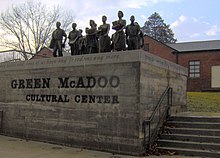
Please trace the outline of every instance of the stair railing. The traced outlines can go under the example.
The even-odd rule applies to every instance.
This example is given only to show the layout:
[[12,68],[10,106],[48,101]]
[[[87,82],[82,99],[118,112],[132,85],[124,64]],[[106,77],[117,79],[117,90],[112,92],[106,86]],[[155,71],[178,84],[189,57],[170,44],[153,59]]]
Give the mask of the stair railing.
[[[170,107],[172,104],[173,95],[173,91],[171,87],[168,86],[164,92],[161,96],[154,110],[149,119],[144,120],[143,123],[144,141],[144,147],[147,147],[148,150],[151,146],[151,145],[155,139],[159,130],[159,125],[160,127],[165,119],[165,118],[169,116],[169,111]],[[156,120],[155,117],[157,112],[159,113],[158,116],[159,114],[156,124],[152,130],[152,121],[155,120]],[[167,99],[167,102],[164,108],[162,114],[161,112],[161,108],[163,104],[162,104],[165,99]],[[147,131],[146,128],[148,125],[148,142],[146,139],[146,135]]]

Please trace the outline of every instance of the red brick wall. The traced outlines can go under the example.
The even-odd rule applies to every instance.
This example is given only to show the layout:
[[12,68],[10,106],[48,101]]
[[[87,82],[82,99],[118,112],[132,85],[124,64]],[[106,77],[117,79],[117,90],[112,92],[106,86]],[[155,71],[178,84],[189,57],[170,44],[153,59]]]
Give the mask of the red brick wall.
[[192,60],[199,60],[200,62],[200,77],[198,78],[189,78],[188,76],[187,85],[187,91],[200,91],[211,90],[211,67],[214,66],[219,66],[220,64],[220,51],[208,51],[204,52],[195,52],[183,53],[179,54],[179,64],[183,66],[188,68],[189,61]]
[[176,63],[176,55],[175,55],[172,53],[174,50],[168,46],[153,39],[147,36],[145,36],[144,39],[144,44],[147,45],[148,45],[149,49],[148,51],[151,53],[156,55],[162,58],[166,59],[175,63]]

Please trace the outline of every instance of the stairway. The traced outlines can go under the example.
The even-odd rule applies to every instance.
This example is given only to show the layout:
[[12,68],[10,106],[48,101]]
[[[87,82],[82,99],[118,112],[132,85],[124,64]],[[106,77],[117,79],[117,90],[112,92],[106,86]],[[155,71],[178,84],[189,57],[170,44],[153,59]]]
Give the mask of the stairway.
[[180,155],[192,156],[211,157],[220,158],[220,117],[198,117],[192,116],[188,117],[180,116],[172,116],[174,117],[170,117],[164,127],[162,135],[161,133],[157,142],[158,146],[157,148],[160,150],[167,150],[171,152],[175,152]]

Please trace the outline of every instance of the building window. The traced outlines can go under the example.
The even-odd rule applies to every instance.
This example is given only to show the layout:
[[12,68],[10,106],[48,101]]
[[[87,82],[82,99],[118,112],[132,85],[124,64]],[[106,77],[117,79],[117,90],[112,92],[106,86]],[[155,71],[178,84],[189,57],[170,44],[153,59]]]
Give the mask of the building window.
[[197,78],[200,77],[200,61],[196,60],[192,61],[189,61],[189,77],[193,78]]

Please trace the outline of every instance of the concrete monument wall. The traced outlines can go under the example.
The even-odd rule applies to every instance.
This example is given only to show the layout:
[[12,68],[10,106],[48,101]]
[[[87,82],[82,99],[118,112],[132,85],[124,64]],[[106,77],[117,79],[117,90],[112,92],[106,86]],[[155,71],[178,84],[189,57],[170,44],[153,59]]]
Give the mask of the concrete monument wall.
[[183,110],[186,105],[186,78],[187,72],[185,68],[167,61],[141,50],[121,52],[94,54],[85,55],[32,60],[21,62],[8,63],[0,64],[0,111],[3,110],[2,130],[3,134],[30,139],[98,150],[102,150],[116,153],[120,153],[136,155],[144,152],[143,141],[143,120],[149,117],[159,98],[169,84],[174,89],[174,103],[172,108],[172,112]]

